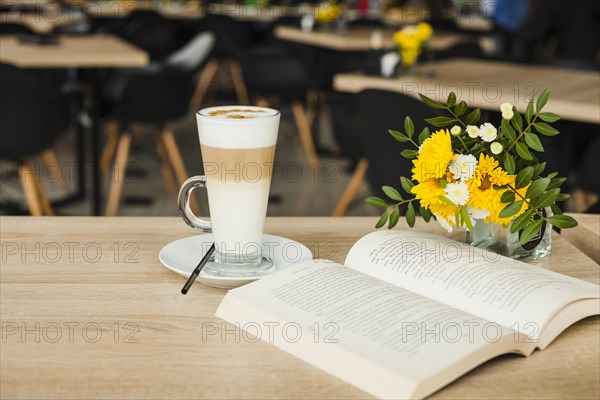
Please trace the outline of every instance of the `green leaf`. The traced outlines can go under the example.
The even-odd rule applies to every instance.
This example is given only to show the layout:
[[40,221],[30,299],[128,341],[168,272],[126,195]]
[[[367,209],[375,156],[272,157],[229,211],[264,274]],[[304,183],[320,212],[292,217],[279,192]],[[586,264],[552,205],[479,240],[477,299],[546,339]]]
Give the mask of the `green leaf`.
[[418,141],[419,145],[423,143],[430,135],[430,133],[429,128],[425,127],[421,132],[418,137]]
[[516,134],[514,130],[508,121],[504,119],[502,119],[501,126],[501,130],[502,134],[504,134],[512,141],[516,141]]
[[458,207],[454,209],[455,213],[455,219],[456,227],[461,227],[462,225],[462,221],[460,212]]
[[544,192],[547,188],[550,182],[550,179],[546,178],[541,178],[536,180],[528,187],[528,188],[525,195],[526,198],[534,198],[539,196],[544,193]]
[[441,127],[441,128],[450,126],[454,124],[454,123],[458,121],[456,118],[446,117],[442,116],[438,116],[438,117],[429,118],[425,119],[426,122],[436,127]]
[[461,116],[467,111],[468,107],[466,102],[464,101],[460,101],[456,106],[454,112],[456,116]]
[[405,130],[408,137],[412,137],[414,133],[414,125],[412,119],[408,116],[406,116],[404,123]]
[[513,109],[514,115],[511,121],[512,124],[517,131],[521,132],[523,127],[522,122],[522,118],[518,112],[515,106],[513,106]]
[[542,220],[536,220],[525,227],[520,237],[519,242],[523,245],[530,241],[531,239],[537,235],[540,230],[541,227],[543,222]]
[[402,197],[398,191],[394,188],[390,186],[382,186],[382,189],[385,194],[391,199],[397,201],[403,201]]
[[526,120],[528,124],[531,123],[532,118],[533,114],[533,98],[531,98],[527,106],[525,116]]
[[549,185],[548,184],[547,190],[548,190],[561,187],[563,183],[567,181],[567,178],[563,177],[559,177],[557,178],[552,178]]
[[554,214],[555,215],[562,215],[563,213],[563,212],[557,204],[552,204],[551,207],[552,211]]
[[415,223],[415,211],[412,202],[409,202],[408,205],[406,215],[406,219],[407,223],[411,228],[414,227]]
[[446,179],[445,178],[441,178],[440,182],[440,186],[444,189],[445,189],[448,183]]
[[456,102],[456,95],[454,92],[450,92],[450,93],[448,96],[447,101],[446,103],[448,108],[451,108]]
[[446,106],[420,93],[419,94],[419,95],[422,101],[430,107],[437,109],[446,109]]
[[400,179],[401,185],[404,190],[405,191],[410,194],[412,193],[411,191],[414,185],[414,184],[411,180],[407,178],[402,176]]
[[520,189],[526,187],[530,182],[532,178],[534,170],[533,167],[526,167],[521,170],[517,175],[515,179],[515,189]]
[[479,124],[481,115],[481,109],[477,108],[467,115],[466,120],[466,124],[470,125],[474,125]]
[[365,200],[366,203],[372,206],[377,207],[387,207],[388,205],[386,201],[380,198],[376,197],[367,197]]
[[535,211],[535,210],[530,209],[524,213],[514,219],[510,226],[510,233],[514,233],[524,228],[528,223],[531,219]]
[[420,213],[424,221],[428,223],[429,222],[431,218],[431,214],[427,208],[421,207],[420,209]]
[[509,204],[503,208],[499,214],[500,219],[501,218],[508,218],[514,215],[520,211],[523,203],[522,199],[514,202]]
[[522,158],[526,160],[533,160],[533,157],[525,144],[521,142],[517,142],[515,145],[516,151],[518,155]]
[[546,104],[549,98],[551,92],[549,89],[545,89],[540,95],[537,100],[536,105],[536,109],[538,113],[541,112],[542,109]]
[[391,214],[389,218],[389,222],[388,229],[391,229],[397,225],[400,215],[398,207],[394,207],[394,209]]
[[473,229],[471,221],[469,216],[467,212],[465,207],[462,207],[461,210],[461,214],[462,218],[466,225],[469,230],[470,231],[474,230]]
[[540,141],[539,137],[534,133],[529,132],[525,132],[524,136],[526,144],[531,148],[539,152],[544,152],[544,150],[543,146]]
[[506,191],[502,194],[501,198],[501,202],[504,203],[511,203],[515,201],[515,193],[511,191]]
[[532,205],[536,208],[544,208],[550,206],[554,203],[560,194],[560,188],[556,188],[547,191],[540,196],[532,200]]
[[543,112],[538,114],[538,117],[543,121],[550,123],[556,122],[556,121],[560,120],[560,116],[559,116],[556,114],[549,112]]
[[542,163],[534,165],[534,174],[532,180],[534,180],[538,178],[540,174],[544,171],[546,166],[546,162],[542,162]]
[[417,157],[418,155],[418,150],[406,149],[402,151],[401,152],[400,154],[404,157],[408,159],[413,159]]
[[506,171],[510,174],[514,174],[516,166],[515,167],[515,162],[514,158],[511,154],[507,154],[504,160],[503,164]]
[[406,142],[410,141],[410,138],[402,133],[398,131],[394,130],[388,130],[389,133],[397,140],[401,142]]
[[571,196],[570,194],[566,193],[560,193],[556,200],[556,202],[562,202],[570,198]]
[[551,179],[555,178],[558,174],[558,172],[554,172],[547,175],[547,177]]
[[562,214],[560,215],[555,215],[547,217],[546,220],[554,226],[558,228],[565,229],[572,228],[578,226],[578,222],[572,217],[567,215]]
[[456,204],[455,204],[450,200],[446,197],[442,195],[439,195],[438,198],[445,203],[453,207],[456,207]]
[[560,132],[548,124],[543,122],[537,122],[533,124],[534,128],[540,133],[546,136],[555,136],[559,134]]
[[375,226],[376,229],[378,229],[384,226],[388,219],[388,209],[386,208],[383,213],[380,217],[378,221]]

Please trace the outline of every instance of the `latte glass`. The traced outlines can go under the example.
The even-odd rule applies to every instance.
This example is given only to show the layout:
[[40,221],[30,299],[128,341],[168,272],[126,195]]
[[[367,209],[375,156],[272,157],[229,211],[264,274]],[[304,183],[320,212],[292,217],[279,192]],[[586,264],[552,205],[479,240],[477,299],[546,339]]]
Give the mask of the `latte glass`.
[[[205,175],[191,177],[182,185],[179,195],[179,211],[185,222],[194,229],[214,234],[216,251],[204,268],[206,273],[217,276],[249,276],[266,274],[273,270],[274,262],[262,252],[262,237],[267,208],[275,149],[279,127],[280,113],[276,110],[267,108],[247,106],[223,106],[207,108],[199,111],[196,116]],[[190,208],[189,200],[191,192],[197,188],[207,188],[211,222],[203,220],[194,215]]]

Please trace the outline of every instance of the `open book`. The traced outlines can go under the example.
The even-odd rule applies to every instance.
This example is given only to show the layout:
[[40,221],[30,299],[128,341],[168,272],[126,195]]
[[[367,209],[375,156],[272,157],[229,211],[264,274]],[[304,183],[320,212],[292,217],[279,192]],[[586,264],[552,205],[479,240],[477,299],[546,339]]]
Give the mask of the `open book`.
[[253,337],[258,337],[375,396],[383,398],[424,398],[485,361],[504,353],[517,353],[528,356],[536,349],[544,350],[566,327],[583,318],[600,313],[600,286],[507,258],[431,234],[392,230],[373,232],[359,240],[350,250],[344,266],[325,260],[313,260],[300,263],[250,284],[228,291],[215,315],[238,326]]

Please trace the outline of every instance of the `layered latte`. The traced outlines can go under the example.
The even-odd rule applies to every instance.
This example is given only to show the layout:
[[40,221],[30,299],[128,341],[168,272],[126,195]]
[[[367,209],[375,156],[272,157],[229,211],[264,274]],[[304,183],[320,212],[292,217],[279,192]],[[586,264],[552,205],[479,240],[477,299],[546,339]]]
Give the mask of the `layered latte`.
[[218,254],[244,255],[251,262],[253,257],[261,258],[262,236],[267,207],[280,114],[276,110],[258,107],[224,106],[204,109],[197,113],[197,120],[208,195],[212,227]]

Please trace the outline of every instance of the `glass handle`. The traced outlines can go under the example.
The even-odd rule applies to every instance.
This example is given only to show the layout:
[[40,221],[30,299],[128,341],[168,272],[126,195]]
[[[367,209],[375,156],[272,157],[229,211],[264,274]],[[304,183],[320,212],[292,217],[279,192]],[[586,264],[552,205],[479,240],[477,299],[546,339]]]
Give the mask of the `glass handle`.
[[206,176],[195,176],[186,180],[181,187],[179,192],[178,199],[179,212],[182,218],[186,223],[189,226],[195,230],[207,233],[212,232],[212,227],[211,222],[203,220],[194,215],[190,207],[190,197],[194,189],[199,188],[206,188],[207,182]]

